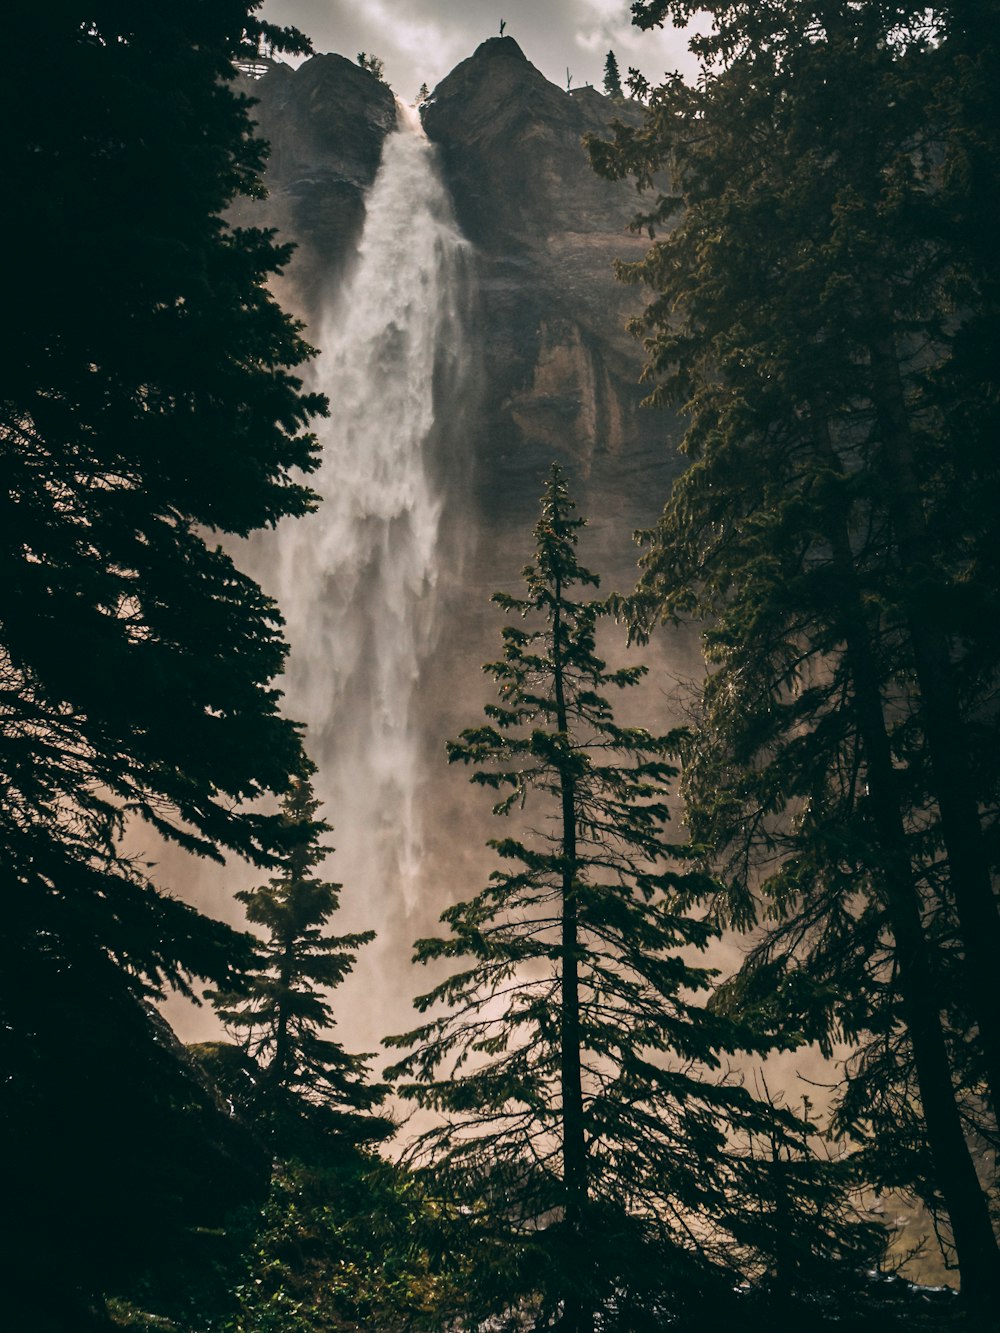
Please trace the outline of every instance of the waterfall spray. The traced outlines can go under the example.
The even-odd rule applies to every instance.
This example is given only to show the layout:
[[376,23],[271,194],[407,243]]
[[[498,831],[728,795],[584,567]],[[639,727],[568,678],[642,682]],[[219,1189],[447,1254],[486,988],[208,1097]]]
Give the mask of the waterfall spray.
[[419,677],[439,631],[442,504],[429,451],[449,405],[435,402],[435,386],[456,382],[454,359],[459,356],[462,295],[468,252],[415,110],[400,108],[400,127],[386,139],[380,170],[371,189],[357,262],[313,335],[320,347],[315,384],[330,397],[331,417],[319,425],[323,464],[311,482],[324,501],[315,515],[280,526],[264,580],[283,608],[290,645],[285,711],[308,724],[307,747],[319,767],[316,786],[335,831],[336,856],[330,870],[345,884],[344,907],[352,924],[377,926],[406,912],[414,903],[422,852],[420,800],[422,737],[414,706]]

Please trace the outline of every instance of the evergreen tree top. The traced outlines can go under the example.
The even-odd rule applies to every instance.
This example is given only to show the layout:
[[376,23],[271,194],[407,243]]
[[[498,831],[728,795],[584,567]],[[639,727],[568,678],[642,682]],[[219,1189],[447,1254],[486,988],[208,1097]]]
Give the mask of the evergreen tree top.
[[[540,516],[535,526],[536,561],[525,566],[523,574],[530,593],[540,599],[539,605],[551,603],[551,590],[557,586],[562,590],[575,584],[599,586],[599,578],[578,564],[576,553],[578,531],[587,525],[585,519],[572,517],[576,507],[569,495],[567,484],[559,465],[553,461],[543,492]],[[493,598],[502,605],[502,593]]]
[[341,885],[314,874],[332,850],[321,842],[330,825],[316,817],[320,807],[310,781],[316,767],[305,759],[282,804],[282,818],[289,829],[288,846],[280,873],[263,885],[237,893],[249,920],[267,932],[258,945],[256,963],[242,991],[213,993],[213,1002],[227,1028],[240,1036],[245,1052],[263,1067],[260,1095],[274,1108],[294,1108],[296,1102],[335,1108],[367,1109],[380,1099],[381,1090],[365,1084],[365,1059],[347,1054],[339,1043],[325,1035],[335,1023],[329,991],[337,987],[355,966],[357,949],[375,937],[372,931],[339,936],[327,935],[323,929],[338,907]]
[[613,50],[609,50],[605,61],[604,86],[606,94],[610,97],[618,99],[623,98],[623,92],[620,73],[617,60]]

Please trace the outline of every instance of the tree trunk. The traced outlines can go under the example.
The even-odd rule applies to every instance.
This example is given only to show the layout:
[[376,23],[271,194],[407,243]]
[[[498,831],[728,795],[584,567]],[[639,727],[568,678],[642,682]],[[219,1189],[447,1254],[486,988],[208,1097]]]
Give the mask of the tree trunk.
[[290,990],[294,963],[294,943],[290,933],[284,944],[278,980],[280,989],[280,995],[274,1041],[274,1053],[266,1071],[267,1084],[272,1088],[287,1089],[291,1069],[287,998]]
[[961,1273],[963,1294],[973,1303],[985,1298],[1000,1279],[1000,1259],[986,1201],[964,1134],[955,1097],[933,975],[896,792],[896,780],[882,711],[865,644],[848,641],[847,655],[854,683],[858,723],[865,755],[872,814],[879,837],[886,905],[895,944],[899,991],[913,1052],[918,1084],[937,1181],[948,1209]]
[[[587,1181],[581,1067],[578,956],[578,925],[576,895],[576,799],[573,775],[565,770],[560,773],[562,878],[561,889],[561,1071],[563,1180],[567,1253],[586,1254],[587,1246],[577,1246],[584,1236]],[[553,642],[554,689],[558,731],[568,738],[560,608],[562,588],[557,576],[554,589]],[[563,1328],[566,1333],[592,1333],[592,1313],[586,1309],[575,1286],[571,1291],[572,1276],[568,1265],[563,1275]]]
[[[913,611],[907,620],[922,707],[921,714],[964,954],[967,982],[985,1061],[990,1096],[995,1114],[1000,1114],[1000,989],[997,985],[997,963],[1000,958],[1000,917],[983,840],[977,799],[969,769],[969,749],[955,689],[947,639],[938,625]],[[885,332],[871,344],[872,393],[884,451],[886,490],[902,571],[912,585],[931,584],[933,577],[898,360],[891,333]],[[886,294],[880,294],[883,329],[889,330]]]
[[[879,841],[881,879],[895,946],[899,991],[911,1045],[935,1175],[949,1214],[961,1273],[963,1295],[974,1304],[990,1297],[1000,1279],[1000,1258],[987,1204],[963,1131],[955,1096],[928,945],[923,930],[919,896],[913,876],[897,784],[883,711],[878,672],[858,588],[845,515],[834,515],[828,534],[840,590],[841,626],[846,645],[845,658],[853,685],[857,724],[866,762],[870,806]],[[840,465],[823,423],[817,432],[821,452],[839,473]]]

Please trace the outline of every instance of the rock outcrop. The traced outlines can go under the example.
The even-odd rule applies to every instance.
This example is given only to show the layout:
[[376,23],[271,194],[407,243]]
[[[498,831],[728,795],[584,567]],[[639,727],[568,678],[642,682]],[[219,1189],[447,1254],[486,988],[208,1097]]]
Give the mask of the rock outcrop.
[[[602,181],[592,170],[582,141],[587,134],[605,135],[613,119],[637,122],[642,111],[635,103],[611,101],[589,86],[568,93],[545,79],[510,37],[487,40],[439,84],[422,110],[427,134],[436,145],[460,225],[475,249],[475,309],[469,321],[469,360],[476,366],[478,398],[469,443],[479,507],[485,526],[522,527],[532,521],[540,479],[553,457],[571,465],[582,507],[625,533],[654,521],[676,467],[670,417],[640,410],[642,350],[625,328],[641,297],[614,277],[613,261],[641,256],[645,242],[627,229],[638,200],[629,183]],[[313,56],[297,70],[279,64],[245,90],[259,102],[253,113],[270,147],[266,204],[245,207],[236,219],[276,226],[298,246],[281,297],[312,324],[355,255],[364,220],[364,197],[377,172],[383,141],[396,124],[396,105],[388,85],[340,55]]]
[[437,144],[461,228],[477,248],[479,270],[476,345],[484,376],[479,494],[487,511],[495,510],[499,495],[514,522],[526,516],[517,496],[534,505],[537,476],[554,456],[571,462],[587,493],[600,495],[603,509],[610,505],[627,528],[650,521],[649,495],[665,495],[670,452],[664,449],[665,417],[639,411],[641,351],[625,326],[638,304],[636,294],[613,276],[613,259],[639,257],[645,243],[627,230],[637,199],[629,184],[600,180],[592,170],[582,142],[586,134],[605,135],[612,120],[639,121],[642,110],[635,104],[613,102],[590,87],[567,93],[543,78],[510,37],[487,40],[436,88],[422,116],[428,135]]
[[[335,289],[355,249],[364,221],[364,196],[377,174],[384,138],[396,126],[396,102],[389,87],[367,70],[337,54],[314,55],[297,70],[277,62],[257,81],[243,79],[243,91],[257,102],[252,112],[260,134],[270,145],[266,179],[268,194],[263,219],[296,243],[297,250],[291,271],[291,301],[307,318],[316,314],[326,296]],[[262,210],[244,206],[235,220],[262,222]]]

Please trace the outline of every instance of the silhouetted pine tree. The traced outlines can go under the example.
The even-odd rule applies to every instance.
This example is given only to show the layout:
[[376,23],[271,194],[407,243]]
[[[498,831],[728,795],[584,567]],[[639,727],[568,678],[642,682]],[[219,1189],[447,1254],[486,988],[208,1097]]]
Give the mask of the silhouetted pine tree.
[[316,768],[308,761],[302,776],[296,778],[282,805],[282,817],[288,827],[290,845],[279,874],[260,887],[237,893],[249,921],[266,932],[257,948],[256,961],[239,993],[215,992],[211,997],[221,1019],[260,1070],[260,1084],[241,1098],[252,1115],[320,1107],[343,1112],[369,1109],[381,1099],[383,1090],[366,1082],[364,1057],[349,1054],[327,1034],[336,1026],[328,991],[338,986],[355,965],[357,949],[374,938],[373,930],[338,937],[324,933],[324,928],[339,905],[339,885],[315,874],[331,850],[320,842],[331,826],[315,817],[319,808],[309,778]]
[[[684,447],[690,460],[652,537],[635,613],[641,629],[663,618],[703,617],[710,672],[685,777],[690,823],[730,882],[725,911],[736,924],[754,925],[762,896],[769,919],[730,995],[743,1008],[801,1028],[828,1046],[844,1037],[867,1047],[852,1073],[881,1072],[853,1084],[846,1105],[853,1131],[868,1135],[875,1156],[886,1107],[912,1101],[906,1084],[917,1086],[928,1152],[909,1155],[916,1179],[931,1175],[948,1211],[966,1290],[975,1300],[996,1290],[1000,1257],[962,1121],[996,1131],[984,1107],[1000,1098],[1000,1016],[995,961],[1000,951],[1000,922],[994,888],[999,777],[993,703],[999,659],[994,521],[997,504],[996,401],[985,359],[997,360],[996,247],[986,256],[978,218],[996,191],[995,140],[977,117],[996,104],[996,6],[863,6],[835,4],[713,5],[714,30],[691,43],[704,65],[697,84],[671,80],[653,92],[644,126],[618,129],[615,145],[593,147],[599,169],[650,186],[661,169],[673,183],[636,221],[655,238],[647,258],[625,272],[654,291],[642,320],[654,397],[690,414]],[[685,0],[637,0],[632,9],[640,26],[691,19],[696,7]],[[896,1086],[878,1103],[895,1069]]]
[[614,51],[609,49],[606,57],[603,83],[605,92],[610,97],[620,99],[624,96],[618,64]]
[[480,1299],[534,1309],[535,1326],[589,1331],[599,1313],[601,1328],[651,1328],[712,1292],[711,1259],[735,1262],[735,1214],[756,1205],[755,1162],[730,1136],[767,1134],[788,1142],[795,1118],[758,1104],[744,1088],[708,1076],[720,1067],[720,1052],[752,1044],[748,1034],[698,1003],[714,975],[692,959],[717,932],[689,908],[706,885],[689,866],[690,850],[663,841],[674,737],[617,725],[606,691],[631,688],[645,672],[640,665],[610,672],[596,653],[595,633],[605,605],[573,595],[598,580],[576,560],[577,520],[561,472],[554,466],[546,486],[525,597],[496,594],[497,605],[529,623],[504,628],[504,657],[486,668],[499,683],[499,702],[486,708],[488,722],[449,745],[450,760],[475,766],[472,781],[499,793],[498,816],[524,811],[533,829],[491,842],[503,862],[481,894],[444,912],[449,935],[417,942],[418,961],[462,960],[461,968],[415,1002],[430,1020],[386,1044],[411,1051],[387,1072],[401,1095],[437,1113],[443,1122],[422,1137],[415,1152],[432,1162],[442,1188],[465,1200],[483,1228],[483,1273],[475,1282]]
[[[227,986],[248,956],[247,940],[174,899],[120,840],[127,821],[220,862],[227,850],[266,867],[280,850],[281,822],[252,806],[255,797],[284,791],[301,757],[297,726],[279,714],[274,681],[286,654],[276,607],[219,547],[217,533],[245,534],[311,508],[315,500],[300,474],[316,464],[308,422],[324,401],[302,392],[295,370],[310,354],[297,326],[276,304],[267,285],[290,255],[268,231],[229,228],[223,217],[234,196],[258,194],[266,148],[253,135],[247,100],[233,90],[234,64],[266,38],[278,50],[306,51],[302,35],[260,22],[253,3],[156,5],[63,0],[48,7],[16,6],[5,34],[13,50],[45,56],[9,61],[0,85],[2,119],[13,126],[6,172],[18,206],[4,221],[7,317],[0,324],[0,879],[6,911],[0,953],[0,1119],[8,1155],[0,1227],[12,1282],[69,1302],[68,1328],[81,1327],[80,1307],[109,1276],[158,1248],[164,1230],[216,1218],[221,1204],[246,1197],[257,1169],[241,1171],[239,1150],[224,1145],[233,1125],[202,1088],[182,1049],[168,1039],[149,1005],[168,987],[185,988],[193,975]],[[47,1328],[45,1308],[21,1322]],[[188,1115],[202,1096],[205,1116]]]

